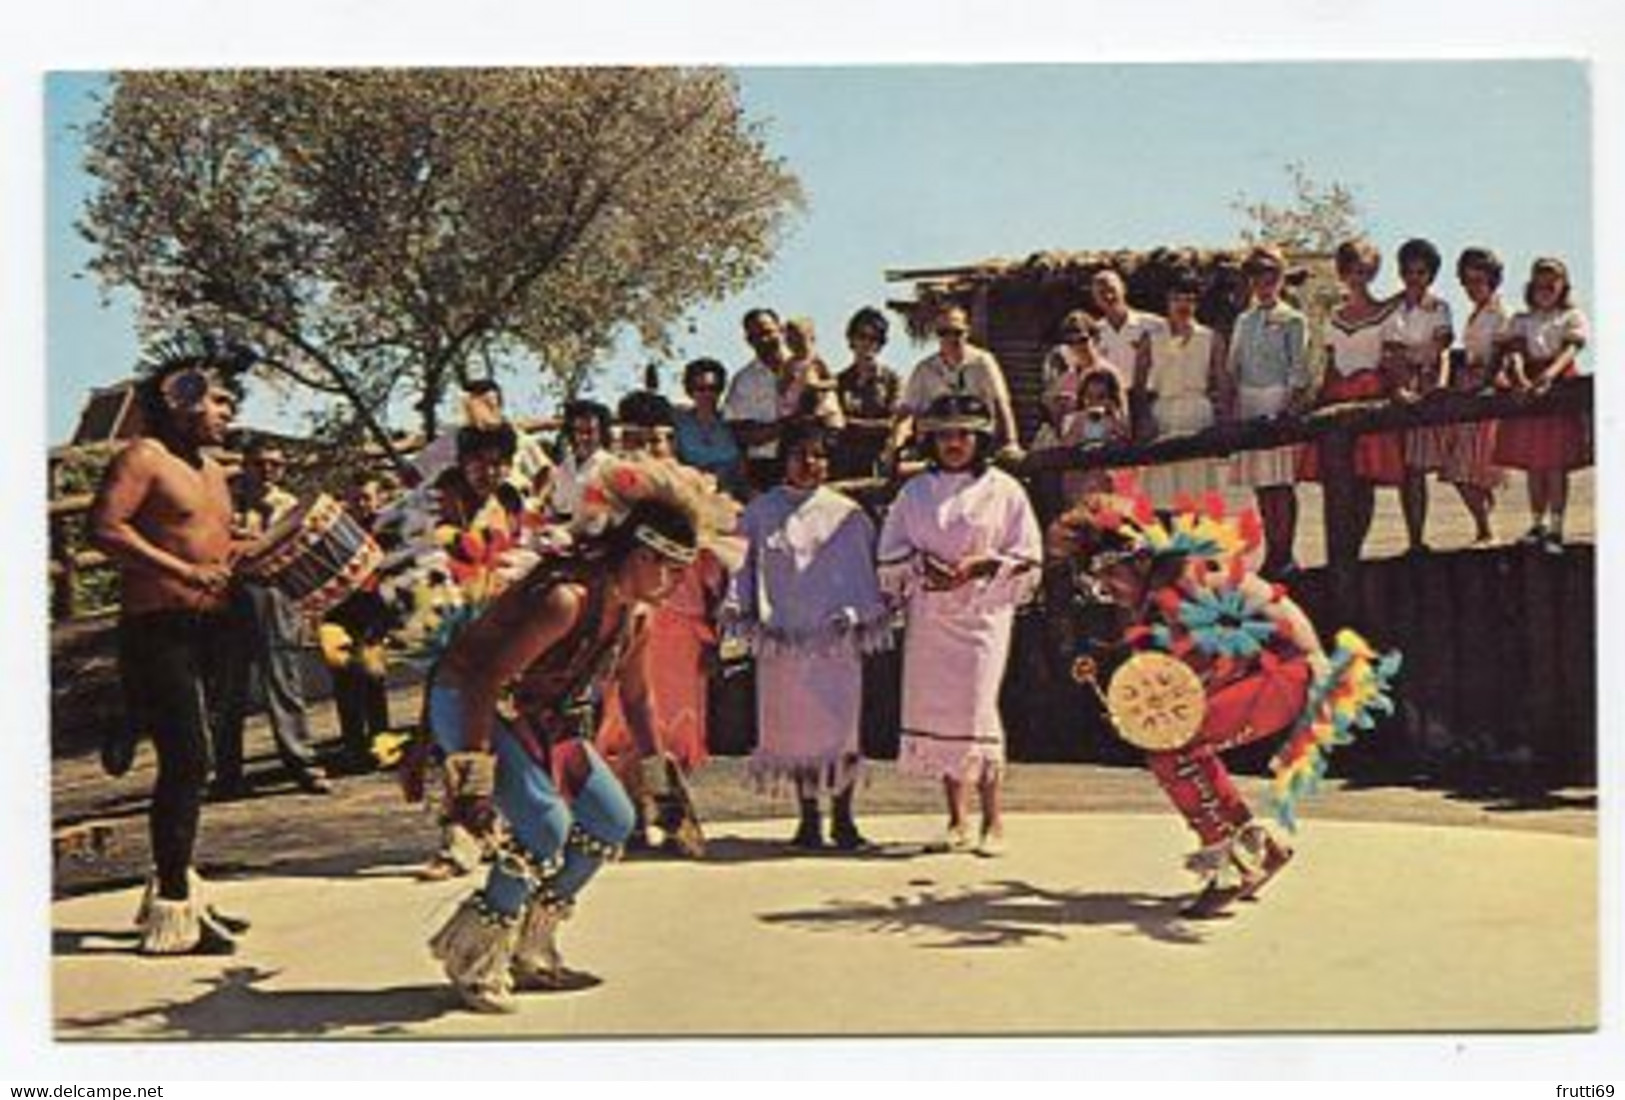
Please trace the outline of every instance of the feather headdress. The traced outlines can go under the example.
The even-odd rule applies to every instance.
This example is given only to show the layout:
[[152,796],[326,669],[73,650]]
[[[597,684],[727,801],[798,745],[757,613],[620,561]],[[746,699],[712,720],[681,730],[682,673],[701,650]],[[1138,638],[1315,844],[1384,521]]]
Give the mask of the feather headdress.
[[740,507],[734,499],[719,489],[713,476],[670,459],[631,454],[609,456],[600,463],[585,488],[571,528],[573,536],[597,539],[628,520],[635,506],[644,502],[661,503],[683,514],[693,526],[698,549],[710,551],[726,568],[737,569],[744,559],[744,543],[735,535]]

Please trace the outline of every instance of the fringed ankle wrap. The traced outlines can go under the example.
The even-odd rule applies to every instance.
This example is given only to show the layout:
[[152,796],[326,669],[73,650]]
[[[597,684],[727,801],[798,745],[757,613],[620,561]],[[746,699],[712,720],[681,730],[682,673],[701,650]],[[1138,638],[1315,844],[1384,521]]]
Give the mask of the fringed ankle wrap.
[[154,896],[143,906],[141,953],[151,955],[174,955],[190,953],[198,944],[202,934],[199,909],[194,899],[174,901]]
[[520,923],[512,968],[516,987],[520,989],[547,989],[556,986],[564,965],[556,938],[559,924],[571,914],[568,906],[551,905],[538,901],[528,905]]
[[446,924],[429,942],[431,953],[443,963],[445,972],[468,1007],[485,1012],[513,1011],[511,966],[518,934],[518,920],[485,907],[481,894],[475,894],[464,901]]
[[[249,931],[250,923],[246,918],[224,913],[213,903],[208,885],[194,867],[188,870],[188,901],[194,904],[203,919],[214,921],[224,933],[233,934]],[[155,871],[148,876],[133,922],[136,927],[144,928],[148,921],[151,904],[158,897],[157,876]]]

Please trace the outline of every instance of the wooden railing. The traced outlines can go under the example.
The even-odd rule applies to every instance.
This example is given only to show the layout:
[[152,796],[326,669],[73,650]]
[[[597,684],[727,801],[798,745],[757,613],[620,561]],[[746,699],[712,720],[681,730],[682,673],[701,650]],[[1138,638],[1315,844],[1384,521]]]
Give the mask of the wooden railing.
[[[1560,381],[1542,396],[1505,393],[1478,395],[1439,393],[1410,406],[1389,401],[1356,401],[1321,407],[1304,416],[1222,423],[1204,431],[1147,442],[1060,447],[1031,451],[1009,469],[1030,486],[1066,471],[1137,468],[1200,458],[1226,459],[1240,453],[1289,445],[1313,443],[1319,447],[1327,562],[1335,593],[1347,593],[1360,558],[1360,531],[1350,524],[1357,481],[1354,463],[1355,445],[1362,434],[1558,414],[1590,414],[1593,400],[1593,379],[1588,375]],[[876,477],[842,482],[841,488],[870,502],[882,505],[897,488],[897,482]]]
[[[1561,381],[1540,397],[1505,394],[1474,396],[1443,393],[1411,406],[1383,402],[1351,402],[1323,408],[1303,417],[1221,424],[1202,432],[1144,443],[1052,448],[1028,453],[1011,471],[1030,484],[1067,470],[1135,468],[1196,458],[1226,458],[1242,452],[1313,441],[1320,446],[1327,562],[1334,595],[1348,595],[1359,560],[1359,532],[1351,528],[1355,443],[1363,433],[1553,414],[1590,412],[1593,399],[1593,379],[1584,376]],[[96,550],[69,551],[68,524],[81,521],[93,501],[89,493],[58,498],[50,502],[51,560],[49,570],[53,619],[73,617],[75,582],[84,571],[105,568],[111,563]],[[896,489],[896,481],[869,477],[842,482],[839,487],[873,502],[885,502]],[[557,428],[556,420],[521,420],[521,426],[532,431]]]

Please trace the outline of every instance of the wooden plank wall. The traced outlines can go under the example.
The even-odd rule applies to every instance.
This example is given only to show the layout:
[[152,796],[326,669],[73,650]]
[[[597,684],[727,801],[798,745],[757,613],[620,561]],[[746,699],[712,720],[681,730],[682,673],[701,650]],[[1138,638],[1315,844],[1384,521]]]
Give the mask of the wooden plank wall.
[[[1405,662],[1397,685],[1398,713],[1334,759],[1333,774],[1370,779],[1432,775],[1471,778],[1476,775],[1555,786],[1590,786],[1596,782],[1595,558],[1592,546],[1576,544],[1559,557],[1517,546],[1368,561],[1360,565],[1357,607],[1334,608],[1325,570],[1307,570],[1292,584],[1295,595],[1322,630],[1328,646],[1337,626],[1352,625],[1381,648],[1399,648]],[[1037,605],[1019,615],[1001,702],[1012,760],[1132,763],[1139,755],[1112,735],[1093,693],[1069,680],[1067,656],[1057,644],[1054,619]],[[864,749],[874,759],[896,756],[901,666],[899,654],[872,656],[866,666]],[[722,752],[747,752],[754,740],[750,670],[742,665],[713,694],[714,748]],[[1239,757],[1239,770],[1258,771],[1274,747],[1272,742]]]

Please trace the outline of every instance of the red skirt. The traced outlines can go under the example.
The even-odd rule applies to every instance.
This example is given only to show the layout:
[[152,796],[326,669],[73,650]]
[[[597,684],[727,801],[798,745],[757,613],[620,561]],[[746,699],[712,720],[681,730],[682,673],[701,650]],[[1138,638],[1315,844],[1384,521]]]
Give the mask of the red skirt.
[[1512,418],[1499,422],[1494,453],[1495,465],[1533,471],[1570,470],[1590,465],[1592,461],[1589,434],[1585,417],[1580,414],[1557,414],[1546,416]]
[[[1399,485],[1404,481],[1405,465],[1401,432],[1362,434],[1355,442],[1354,468],[1357,477],[1372,484]],[[1323,403],[1380,398],[1386,396],[1383,380],[1377,371],[1369,370],[1346,376],[1330,372],[1323,387]],[[1299,479],[1307,481],[1319,481],[1320,454],[1318,444],[1308,444],[1301,450],[1299,465]]]

